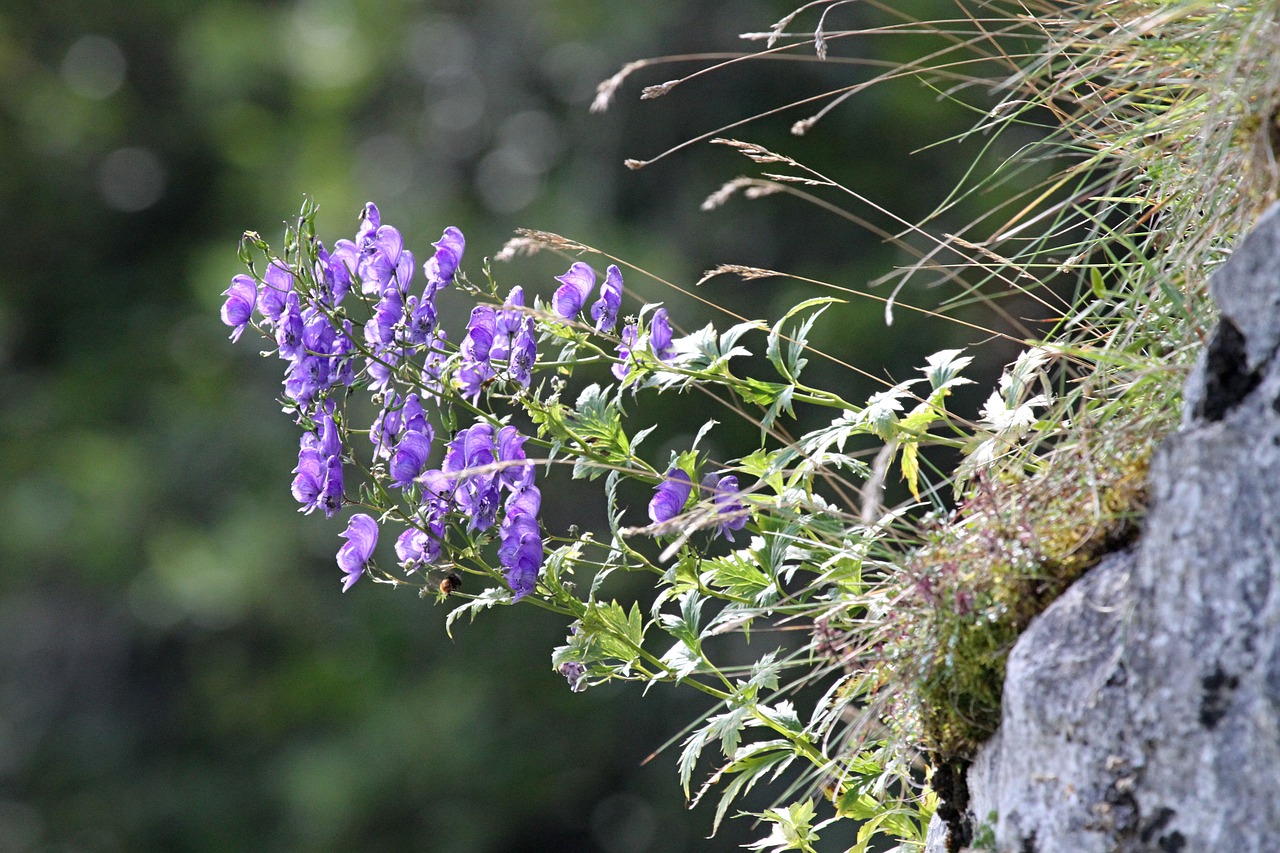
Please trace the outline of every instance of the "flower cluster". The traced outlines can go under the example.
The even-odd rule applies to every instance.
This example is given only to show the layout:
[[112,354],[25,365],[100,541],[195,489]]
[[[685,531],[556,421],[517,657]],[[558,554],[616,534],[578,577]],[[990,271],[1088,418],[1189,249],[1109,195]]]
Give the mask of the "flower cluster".
[[[403,495],[407,508],[381,514],[384,519],[398,517],[408,525],[395,544],[398,563],[408,573],[440,563],[452,525],[467,534],[482,533],[500,522],[498,557],[515,599],[533,590],[542,564],[544,545],[538,519],[540,496],[523,446],[526,439],[513,425],[495,426],[484,420],[458,432],[445,448],[439,469],[429,468],[436,442],[424,396],[441,400],[443,373],[449,365],[446,334],[438,327],[436,295],[453,282],[466,245],[462,232],[448,227],[423,267],[425,281],[420,292],[412,293],[416,264],[398,229],[383,223],[376,204],[365,206],[355,240],[338,240],[331,254],[316,240],[292,263],[272,257],[260,278],[238,274],[226,292],[220,315],[236,341],[250,323],[275,342],[275,352],[286,362],[284,388],[285,405],[305,428],[291,490],[305,513],[320,507],[328,518],[356,500],[344,492],[343,464],[354,462],[341,422],[346,396],[334,390],[366,387],[380,409],[368,432],[375,474]],[[473,400],[483,386],[500,374],[519,387],[527,387],[537,358],[535,321],[523,313],[523,292],[516,287],[503,307],[477,306],[451,369],[455,384]],[[372,569],[380,522],[367,512],[351,516],[337,559],[345,591]],[[364,303],[360,329],[344,301],[350,294]]]
[[[540,336],[563,339],[587,334],[609,336],[618,354],[611,371],[635,391],[653,365],[672,362],[678,355],[666,309],[656,306],[645,325],[631,317],[616,334],[624,291],[622,271],[610,264],[597,290],[597,273],[586,262],[571,263],[548,302],[527,305],[524,288],[514,286],[500,304],[493,294],[472,308],[464,333],[452,342],[440,325],[436,296],[457,279],[466,241],[458,228],[447,228],[422,266],[421,284],[414,284],[418,266],[399,229],[383,222],[376,204],[363,208],[354,240],[338,239],[331,253],[311,235],[306,214],[292,234],[286,258],[275,257],[259,239],[256,245],[268,255],[264,273],[234,277],[220,313],[237,341],[250,324],[274,342],[274,353],[286,363],[283,402],[303,429],[291,491],[305,513],[320,509],[331,518],[346,506],[366,508],[350,518],[337,559],[345,592],[364,575],[401,582],[376,566],[375,553],[381,525],[396,522],[404,526],[393,542],[397,565],[404,575],[453,570],[452,554],[462,553],[479,562],[474,570],[504,579],[515,601],[535,590],[547,548],[539,520],[542,498],[520,429],[486,410],[494,399],[531,400]],[[729,538],[747,522],[735,476],[712,475],[700,485],[700,503],[714,512],[718,531]],[[658,487],[648,513],[657,524],[682,514],[695,486],[689,472],[674,465]],[[347,407],[355,388],[367,391],[377,411],[367,431],[353,429]],[[344,485],[344,467],[365,470],[371,482],[354,489]],[[364,431],[372,447],[366,464],[351,446],[350,436]],[[459,409],[479,414],[468,427],[457,427]],[[558,439],[543,438],[554,454]],[[491,567],[483,554],[497,554]]]

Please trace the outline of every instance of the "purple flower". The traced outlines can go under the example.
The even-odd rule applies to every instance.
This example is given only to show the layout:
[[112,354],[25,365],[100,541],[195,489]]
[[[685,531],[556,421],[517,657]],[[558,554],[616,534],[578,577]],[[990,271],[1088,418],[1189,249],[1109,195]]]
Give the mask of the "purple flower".
[[604,333],[611,332],[615,326],[618,312],[620,308],[623,289],[623,279],[620,271],[616,265],[610,265],[607,270],[606,278],[601,287],[600,296],[591,309],[591,318],[596,321],[596,331]]
[[332,518],[342,506],[343,496],[343,480],[340,456],[334,455],[327,458],[324,483],[319,499],[319,504],[323,509],[327,518]]
[[352,355],[355,351],[356,346],[352,337],[352,325],[350,320],[344,320],[342,330],[334,332],[334,339],[330,351],[330,379],[332,383],[349,387],[355,382],[354,367]]
[[429,519],[424,529],[410,528],[402,533],[396,542],[395,549],[401,567],[408,571],[414,571],[420,566],[433,564],[440,558],[445,527],[442,513],[433,510],[429,514]]
[[471,473],[474,469],[492,466],[495,461],[494,429],[488,423],[480,422],[468,429],[460,431],[448,445],[443,465],[443,473],[458,476],[453,498],[468,517],[468,530],[484,530],[493,525],[500,503],[499,478],[496,472]]
[[498,461],[508,463],[524,463],[505,468],[501,471],[500,478],[502,484],[513,490],[519,490],[532,485],[535,471],[533,465],[526,462],[526,455],[522,445],[528,438],[520,434],[515,426],[507,425],[500,430],[497,436]]
[[517,285],[512,288],[504,303],[504,308],[497,313],[496,331],[500,334],[510,336],[516,334],[526,316],[520,309],[525,307],[523,288]]
[[388,225],[381,225],[371,234],[366,234],[360,246],[357,273],[361,281],[362,291],[365,295],[381,294],[391,288],[403,293],[407,290],[414,271],[414,262],[412,253],[404,249],[403,238],[398,229]]
[[437,323],[437,310],[433,300],[425,296],[420,299],[415,296],[409,296],[405,310],[408,316],[405,332],[406,341],[411,344],[420,345],[429,344]]
[[479,363],[488,363],[490,359],[490,350],[494,342],[497,320],[496,313],[493,307],[488,305],[479,305],[472,309],[466,334],[460,346],[460,351],[464,360]]
[[718,525],[718,531],[731,542],[735,541],[732,532],[743,528],[747,521],[747,508],[740,498],[740,489],[736,475],[721,476],[712,472],[702,480],[701,489],[713,495],[713,504],[717,515],[722,519]]
[[233,277],[231,285],[223,294],[228,297],[221,309],[221,316],[223,323],[234,328],[229,338],[234,342],[238,340],[251,318],[257,297],[256,284],[249,276],[242,274]]
[[315,278],[320,287],[320,298],[323,303],[331,307],[335,307],[340,304],[351,286],[350,273],[344,264],[335,261],[322,242],[316,240],[317,259],[315,273]]
[[318,448],[325,457],[335,456],[341,454],[341,438],[335,421],[330,410],[334,404],[330,401],[325,409],[321,411],[317,420],[317,430]]
[[664,362],[669,361],[674,357],[675,353],[672,347],[672,332],[669,322],[666,308],[659,308],[655,311],[650,324],[650,345],[655,357]]
[[334,251],[329,255],[327,263],[329,272],[333,276],[335,296],[334,305],[342,298],[337,295],[339,290],[343,295],[350,290],[353,283],[352,277],[356,274],[359,261],[359,248],[350,240],[340,239],[335,242]]
[[337,552],[337,563],[346,575],[343,581],[343,592],[349,590],[365,572],[367,565],[371,558],[378,538],[378,528],[374,519],[367,514],[359,513],[352,516],[345,531],[340,536],[348,540]]
[[649,517],[656,523],[662,523],[670,520],[681,513],[692,491],[691,477],[683,469],[673,468],[667,472],[663,481],[657,486],[648,508]]
[[431,449],[432,433],[430,427],[424,424],[426,431],[408,431],[401,437],[391,461],[389,469],[393,480],[400,488],[407,488],[424,471]]
[[271,261],[264,275],[263,287],[258,296],[258,308],[262,315],[274,324],[279,323],[281,315],[287,308],[286,296],[294,292],[294,274],[279,261]]
[[403,320],[405,312],[403,295],[396,288],[388,288],[382,295],[375,307],[374,317],[364,327],[366,342],[372,345],[375,350],[380,346],[388,346],[395,342],[395,326]]
[[509,371],[514,381],[522,387],[528,388],[532,378],[532,370],[537,358],[536,326],[532,318],[526,317],[514,339],[509,356]]
[[638,335],[638,329],[637,324],[628,324],[621,330],[621,340],[616,349],[617,355],[620,361],[611,366],[611,371],[616,378],[621,381],[625,380],[630,373],[632,365],[630,364],[631,350],[635,343]]
[[274,319],[276,325],[275,336],[281,358],[296,360],[305,354],[303,337],[305,330],[297,294],[290,290],[285,296],[283,307]]
[[318,507],[324,510],[326,517],[332,517],[341,507],[343,495],[343,481],[340,455],[341,445],[331,417],[327,412],[322,414],[318,433],[309,432],[303,435],[300,442],[299,458],[291,488],[294,497],[303,505],[300,511],[308,514]]
[[587,687],[585,666],[581,663],[576,661],[569,661],[561,664],[558,668],[558,672],[565,677],[572,692],[581,692],[585,691]]
[[581,311],[595,284],[596,276],[590,265],[576,261],[565,274],[555,278],[563,283],[554,293],[552,303],[557,314],[566,319],[573,319]]
[[497,319],[493,306],[479,305],[472,310],[466,334],[460,346],[461,362],[456,376],[465,397],[475,398],[479,395],[485,383],[495,375],[490,361],[491,351],[494,343]]
[[544,545],[540,534],[537,514],[540,508],[540,492],[535,486],[529,486],[511,493],[505,504],[505,513],[501,527],[501,541],[498,552],[499,562],[507,571],[507,582],[513,593],[513,600],[518,600],[533,590],[542,564]]
[[303,505],[301,512],[309,513],[315,509],[318,504],[319,497],[323,490],[325,475],[325,460],[318,449],[308,443],[308,439],[313,439],[314,435],[307,433],[302,439],[297,468],[292,470],[296,475],[292,483],[291,490],[296,500]]
[[409,431],[415,431],[431,435],[431,429],[428,424],[418,395],[411,393],[402,400],[398,395],[392,396],[375,419],[370,430],[370,440],[375,446],[375,458],[390,458],[402,433]]
[[362,244],[371,239],[381,225],[380,212],[376,204],[368,201],[359,216],[360,223],[357,234],[357,243]]
[[424,272],[428,280],[427,291],[430,295],[452,282],[464,253],[465,243],[464,234],[454,226],[446,228],[440,240],[433,244],[436,248],[435,255],[424,263]]

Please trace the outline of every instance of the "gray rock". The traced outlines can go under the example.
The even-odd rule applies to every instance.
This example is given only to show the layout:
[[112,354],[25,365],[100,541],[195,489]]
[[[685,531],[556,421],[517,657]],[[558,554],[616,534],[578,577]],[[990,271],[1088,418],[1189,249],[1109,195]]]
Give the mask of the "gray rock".
[[[1184,426],[1157,451],[1151,474],[1152,501],[1142,535],[1131,549],[1107,557],[1030,624],[1009,658],[999,733],[980,751],[968,773],[971,818],[992,828],[999,853],[1071,853],[1152,851],[1156,853],[1273,853],[1280,850],[1280,369],[1280,207],[1273,207],[1213,280],[1212,289],[1223,317],[1189,381]],[[946,845],[935,839],[929,853],[942,853]]]

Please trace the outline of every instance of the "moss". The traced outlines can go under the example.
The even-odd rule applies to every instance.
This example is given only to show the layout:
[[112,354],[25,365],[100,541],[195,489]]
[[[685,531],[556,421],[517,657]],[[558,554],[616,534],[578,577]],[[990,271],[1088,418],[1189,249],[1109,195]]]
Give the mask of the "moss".
[[1136,439],[1127,448],[1105,447],[1106,453],[1057,452],[1042,473],[1014,481],[977,480],[956,516],[913,556],[904,575],[908,581],[899,611],[907,626],[901,635],[906,646],[918,651],[913,661],[914,695],[922,745],[935,755],[966,758],[994,732],[999,720],[1007,655],[1028,623],[1107,552],[1122,546],[1136,533],[1145,505],[1147,468],[1155,437]]

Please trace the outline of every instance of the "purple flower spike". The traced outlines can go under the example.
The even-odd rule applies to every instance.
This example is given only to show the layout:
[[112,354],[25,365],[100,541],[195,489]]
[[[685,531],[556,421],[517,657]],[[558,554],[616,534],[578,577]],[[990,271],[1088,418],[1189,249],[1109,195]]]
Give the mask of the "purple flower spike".
[[591,309],[591,318],[596,321],[596,332],[608,333],[614,329],[621,304],[621,300],[623,289],[623,279],[620,271],[616,265],[610,265],[607,270],[606,278],[601,287],[600,296]]
[[251,318],[257,297],[256,283],[249,276],[242,274],[234,277],[230,287],[224,293],[228,298],[221,308],[222,321],[233,328],[230,338],[233,342],[238,340]]
[[565,274],[555,278],[563,284],[554,293],[552,303],[557,314],[566,319],[573,319],[581,311],[595,284],[596,276],[590,265],[576,261]]
[[498,552],[500,565],[507,569],[507,582],[513,593],[513,600],[518,600],[533,591],[542,564],[544,547],[540,534],[537,514],[540,508],[540,492],[536,487],[530,486],[511,493],[505,504],[505,515],[501,527],[501,542]]
[[666,472],[665,479],[657,487],[648,509],[649,517],[656,523],[662,523],[670,520],[681,513],[692,490],[692,483],[689,474],[682,469],[674,468]]
[[359,513],[352,516],[345,531],[340,536],[348,540],[337,553],[337,563],[346,575],[343,581],[343,592],[349,590],[365,572],[368,563],[372,556],[378,537],[378,528],[375,520],[367,514]]
[[674,357],[675,353],[672,347],[672,333],[666,308],[658,308],[654,313],[650,326],[650,345],[655,356],[661,361],[669,361]]

